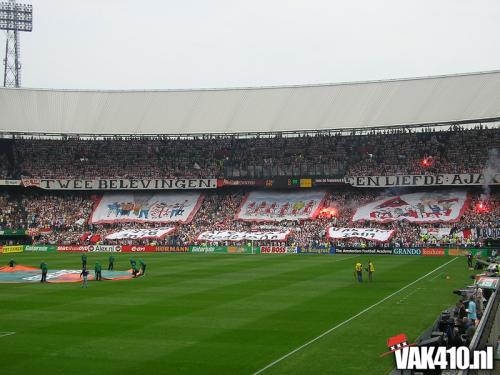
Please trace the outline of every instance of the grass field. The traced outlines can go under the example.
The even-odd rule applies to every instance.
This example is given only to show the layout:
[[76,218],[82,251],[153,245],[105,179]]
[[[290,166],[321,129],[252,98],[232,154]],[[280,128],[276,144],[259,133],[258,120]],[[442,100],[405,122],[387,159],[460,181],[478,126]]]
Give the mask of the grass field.
[[[132,280],[91,282],[88,289],[82,289],[79,284],[0,284],[0,332],[16,332],[0,338],[1,374],[119,374],[130,373],[153,374],[252,374],[334,327],[339,327],[261,372],[265,374],[385,374],[393,367],[393,356],[379,357],[386,349],[386,338],[405,332],[412,341],[435,320],[439,312],[458,300],[451,290],[471,283],[465,259],[410,256],[373,256],[376,271],[373,283],[356,284],[353,275],[354,262],[359,259],[365,264],[368,256],[283,255],[141,254],[148,265],[147,276]],[[79,269],[79,254],[24,254],[14,256],[19,264],[38,266],[43,256],[50,269]],[[116,270],[129,269],[129,255],[117,255]],[[99,260],[106,265],[107,254],[89,254],[89,265]],[[0,256],[0,262],[5,266],[10,256]]]

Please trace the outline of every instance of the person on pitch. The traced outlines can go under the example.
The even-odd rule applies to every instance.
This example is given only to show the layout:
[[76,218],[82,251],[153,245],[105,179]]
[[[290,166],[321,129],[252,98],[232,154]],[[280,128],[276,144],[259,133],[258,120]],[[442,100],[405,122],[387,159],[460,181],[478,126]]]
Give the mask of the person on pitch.
[[82,288],[88,288],[88,274],[89,274],[88,270],[84,267],[81,272],[80,276],[82,279]]
[[473,268],[473,256],[471,252],[469,251],[467,255],[467,260],[468,268],[471,269]]
[[132,271],[134,279],[135,278],[137,277],[139,272],[139,268],[138,268],[136,263],[134,262],[132,266]]
[[42,261],[40,265],[40,269],[42,270],[42,274],[40,282],[43,283],[43,282],[47,282],[46,277],[47,277],[48,267],[44,260]]
[[8,264],[10,265],[8,266],[12,268],[15,267],[16,262],[12,259],[10,259]]
[[368,273],[368,278],[371,283],[372,281],[372,276],[374,271],[375,273],[375,269],[373,264],[370,259],[368,262],[368,264],[366,270]]
[[96,262],[95,267],[95,280],[98,281],[102,280],[102,268],[99,262]]
[[358,261],[355,265],[355,276],[357,276],[357,281],[360,283],[362,283],[362,273],[363,267],[361,263],[359,262]]
[[133,269],[135,265],[136,267],[136,261],[135,259],[131,257],[130,260],[130,264]]
[[86,268],[87,264],[87,257],[84,252],[81,256],[82,265],[82,269],[85,268]]
[[113,255],[110,255],[108,261],[109,265],[108,263],[108,270],[113,270],[114,268],[114,263],[115,259]]
[[143,276],[145,274],[146,264],[142,259],[139,259],[140,268],[141,272],[141,276]]

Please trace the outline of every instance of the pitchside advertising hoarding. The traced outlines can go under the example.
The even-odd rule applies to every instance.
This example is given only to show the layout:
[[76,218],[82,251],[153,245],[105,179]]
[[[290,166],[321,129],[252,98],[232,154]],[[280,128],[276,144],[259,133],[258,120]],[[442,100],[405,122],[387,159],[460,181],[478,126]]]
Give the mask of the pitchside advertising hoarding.
[[253,248],[250,246],[190,246],[190,252],[195,253],[212,253],[235,254],[251,254],[260,252],[258,247]]
[[89,246],[87,245],[58,245],[57,248],[57,252],[88,252],[89,250]]
[[24,251],[29,252],[56,252],[57,250],[57,246],[55,245],[25,245],[24,247]]
[[261,246],[260,249],[260,253],[263,254],[297,254],[298,251],[297,247],[277,246]]
[[15,245],[13,246],[0,246],[0,252],[5,254],[12,253],[20,253],[24,251],[24,246],[22,245]]
[[453,248],[431,247],[418,248],[414,247],[376,248],[368,248],[364,249],[354,248],[336,248],[335,246],[317,247],[275,246],[252,246],[248,245],[232,246],[215,246],[210,245],[190,246],[164,246],[142,245],[99,245],[22,245],[0,246],[0,253],[6,254],[26,252],[75,252],[138,253],[142,252],[149,253],[209,253],[232,254],[352,254],[412,256],[430,256],[434,257],[447,256],[465,256],[470,253],[474,256],[479,255],[485,258],[489,256],[494,249],[474,248]]
[[299,247],[297,249],[297,253],[300,254],[335,254],[336,250],[334,246],[329,246],[331,247],[311,247],[313,248]]
[[80,246],[70,245],[62,245],[57,247],[57,251],[60,252],[132,252],[130,253],[137,252],[174,252],[179,253],[186,252],[190,252],[190,247],[186,246],[141,246],[119,245],[84,245]]
[[364,249],[342,248],[337,248],[336,250],[335,248],[335,253],[340,254],[353,254],[384,255],[388,255],[392,254],[392,249]]
[[190,247],[188,246],[155,246],[155,252],[177,253],[185,253],[190,252]]
[[398,248],[400,247],[392,249],[392,254],[395,255],[413,255],[418,256],[422,255],[422,249],[420,248]]
[[422,255],[425,256],[444,256],[446,255],[445,250],[444,248],[423,248],[422,251]]

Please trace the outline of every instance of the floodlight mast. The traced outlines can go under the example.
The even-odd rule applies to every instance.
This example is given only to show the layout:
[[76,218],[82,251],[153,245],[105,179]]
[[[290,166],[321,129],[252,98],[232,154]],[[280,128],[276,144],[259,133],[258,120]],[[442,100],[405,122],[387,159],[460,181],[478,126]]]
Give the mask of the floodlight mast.
[[20,43],[19,32],[23,31],[32,32],[32,5],[28,4],[17,4],[15,0],[10,0],[7,2],[0,2],[0,30],[6,30],[6,42],[4,62],[4,87],[15,87],[17,88],[21,86],[21,73],[20,50]]

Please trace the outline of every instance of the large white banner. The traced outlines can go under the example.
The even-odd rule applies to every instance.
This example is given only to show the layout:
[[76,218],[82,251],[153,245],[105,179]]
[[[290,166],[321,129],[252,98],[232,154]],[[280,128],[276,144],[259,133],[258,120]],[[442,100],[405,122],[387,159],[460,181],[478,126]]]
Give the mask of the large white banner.
[[428,235],[429,237],[433,237],[439,240],[450,235],[451,231],[451,227],[447,227],[443,228],[421,228],[420,232],[422,236],[423,235]]
[[256,191],[248,194],[243,201],[236,216],[236,219],[247,221],[254,221],[256,222],[263,221],[303,220],[312,219],[317,216],[325,198],[326,193],[322,191],[294,192],[278,192]]
[[474,174],[443,174],[421,175],[398,175],[376,176],[354,176],[345,178],[346,183],[356,187],[390,187],[413,186],[461,186],[494,185],[500,185],[500,173],[494,173],[485,176],[482,174]]
[[0,186],[18,186],[22,184],[21,180],[6,180],[0,179]]
[[466,191],[436,191],[434,192],[421,192],[387,197],[380,199],[358,208],[353,217],[352,221],[360,221],[364,220],[373,221],[384,223],[388,222],[405,220],[410,222],[421,223],[453,222],[458,220],[464,214],[468,200]]
[[157,227],[159,228],[139,229],[130,229],[124,230],[107,235],[105,238],[110,240],[125,239],[161,239],[165,237],[175,231],[175,227]]
[[22,183],[24,187],[36,187],[49,190],[162,190],[203,189],[213,189],[217,188],[217,179],[107,179],[103,178],[99,179],[47,179],[23,178]]
[[152,193],[105,193],[95,207],[90,220],[91,224],[96,224],[122,222],[150,222],[161,223],[178,222],[185,223],[190,222],[202,203],[204,195],[194,192],[158,193],[150,192]]
[[371,241],[381,242],[385,242],[389,241],[394,234],[395,230],[388,230],[373,228],[347,228],[329,227],[327,230],[327,238],[334,239],[339,239],[360,238],[365,239]]
[[285,241],[290,233],[290,230],[283,230],[279,231],[254,231],[250,232],[228,231],[206,231],[198,235],[197,240],[202,241],[208,241],[212,242],[219,241]]

